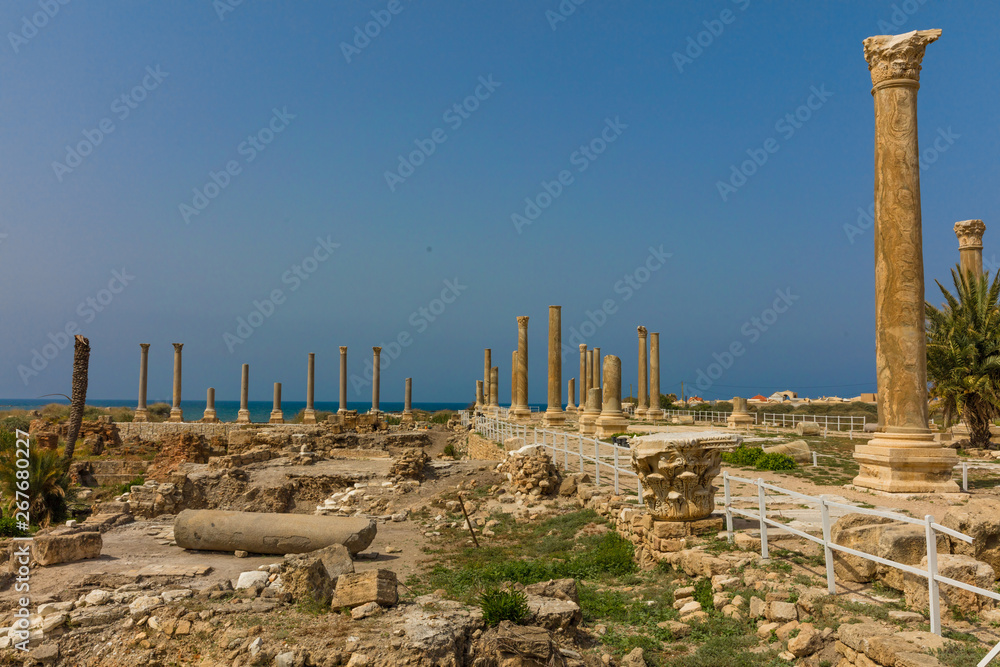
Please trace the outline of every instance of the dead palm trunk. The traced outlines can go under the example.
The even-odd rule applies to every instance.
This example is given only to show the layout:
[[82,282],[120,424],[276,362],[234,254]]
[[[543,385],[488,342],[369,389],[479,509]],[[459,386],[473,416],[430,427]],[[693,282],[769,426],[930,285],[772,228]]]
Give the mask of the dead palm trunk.
[[72,394],[69,427],[64,453],[64,459],[69,462],[73,457],[76,443],[80,430],[85,406],[87,386],[90,348],[88,339],[80,335],[75,335],[75,341],[74,358],[72,380]]

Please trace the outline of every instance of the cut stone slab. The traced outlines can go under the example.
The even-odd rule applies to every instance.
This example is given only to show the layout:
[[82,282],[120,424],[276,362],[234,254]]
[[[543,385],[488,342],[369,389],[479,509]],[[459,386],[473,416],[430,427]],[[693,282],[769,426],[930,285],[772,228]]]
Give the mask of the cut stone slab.
[[359,573],[345,574],[339,577],[337,581],[335,598],[333,605],[339,607],[348,607],[353,608],[371,602],[376,602],[384,607],[392,607],[398,602],[397,579],[394,571],[383,569],[377,569]]
[[46,566],[100,557],[103,542],[100,532],[82,532],[71,534],[61,534],[36,536],[33,540],[32,546],[35,563],[41,566]]
[[950,550],[954,553],[971,556],[990,565],[996,573],[1000,573],[1000,511],[1000,499],[992,498],[973,498],[963,507],[950,508],[940,524],[970,536],[974,541],[970,544],[952,537]]
[[812,463],[812,453],[807,443],[803,440],[798,440],[787,443],[762,448],[763,453],[778,453],[787,455],[797,462],[802,463]]
[[353,517],[339,517],[316,515],[241,512],[217,510],[184,510],[177,517],[173,526],[176,544],[186,549],[233,552],[239,550],[263,554],[287,554],[311,552],[335,544],[342,544],[352,555],[361,552],[371,544],[377,532],[377,522],[372,519]]

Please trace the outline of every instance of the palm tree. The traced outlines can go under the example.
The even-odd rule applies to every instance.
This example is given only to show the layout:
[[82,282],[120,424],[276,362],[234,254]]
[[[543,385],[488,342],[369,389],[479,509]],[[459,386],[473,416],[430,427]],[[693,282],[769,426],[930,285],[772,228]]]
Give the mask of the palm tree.
[[[43,526],[62,519],[66,508],[65,494],[70,482],[65,462],[59,456],[57,450],[38,449],[33,441],[29,449],[28,464],[26,468],[16,464],[25,457],[18,455],[14,434],[0,430],[0,491],[6,499],[6,516],[13,517],[19,508],[18,504],[27,492],[28,506],[27,510],[32,524]],[[22,492],[21,498],[16,494]]]
[[928,379],[932,384],[931,395],[941,399],[946,416],[958,412],[969,429],[971,446],[985,448],[990,445],[990,426],[992,419],[1000,413],[1000,271],[995,275],[991,285],[987,275],[978,275],[953,269],[952,274],[956,291],[955,296],[937,282],[946,301],[939,309],[927,303],[927,363]]
[[79,434],[84,412],[88,379],[89,355],[90,351],[89,340],[81,335],[76,335],[75,340],[74,359],[72,379],[72,395],[69,425],[66,444],[64,452],[64,459],[69,462],[73,457],[77,438]]

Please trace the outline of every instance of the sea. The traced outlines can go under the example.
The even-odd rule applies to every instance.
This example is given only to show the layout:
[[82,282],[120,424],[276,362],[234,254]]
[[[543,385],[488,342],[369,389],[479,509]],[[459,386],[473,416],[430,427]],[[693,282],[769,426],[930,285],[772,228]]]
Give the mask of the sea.
[[[36,399],[0,399],[0,411],[15,409],[30,410],[39,409],[51,403],[68,404],[65,399],[57,397]],[[413,408],[433,413],[440,410],[463,410],[471,407],[471,403],[461,402],[413,402]],[[271,401],[248,401],[248,408],[252,422],[268,422],[273,405]],[[216,400],[215,405],[217,415],[220,421],[236,421],[240,405],[239,401],[228,401]],[[207,403],[203,400],[181,400],[181,406],[186,421],[198,421],[202,416]],[[98,407],[128,407],[134,409],[138,402],[134,399],[124,399],[112,400],[87,398],[87,405]],[[304,401],[282,400],[282,409],[285,419],[290,420],[307,405]],[[380,401],[380,411],[390,413],[403,411],[403,402]],[[368,412],[371,408],[371,401],[361,402],[347,401],[347,409],[356,410],[360,413]],[[339,402],[322,402],[318,401],[314,403],[314,410],[336,412],[339,408]],[[546,407],[539,405],[531,405],[533,411],[544,411]],[[170,400],[156,400],[148,399],[147,406],[160,401],[169,404]]]

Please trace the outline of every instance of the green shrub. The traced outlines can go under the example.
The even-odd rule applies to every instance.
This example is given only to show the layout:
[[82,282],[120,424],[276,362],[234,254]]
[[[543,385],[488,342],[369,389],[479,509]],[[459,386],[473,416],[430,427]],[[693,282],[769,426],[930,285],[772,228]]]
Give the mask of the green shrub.
[[785,454],[773,452],[764,454],[758,457],[755,464],[756,469],[760,470],[777,471],[794,469],[796,466],[795,460]]
[[147,406],[147,412],[151,421],[162,421],[168,418],[171,410],[171,406],[164,402],[158,402]]
[[530,612],[527,602],[527,595],[522,591],[491,588],[480,594],[478,601],[483,614],[483,621],[489,626],[494,626],[505,620],[518,624],[528,616]]
[[741,444],[731,452],[723,452],[721,457],[724,462],[736,465],[751,467],[755,465],[760,457],[763,456],[763,450],[758,447],[748,447]]
[[0,420],[0,429],[13,433],[19,430],[26,432],[28,431],[30,424],[29,420],[22,416],[16,415],[12,415]]
[[385,418],[386,425],[401,425],[401,419],[402,418],[398,417],[389,416]]
[[0,519],[0,537],[23,537],[28,534],[26,532],[17,527],[17,520],[13,517],[4,517]]
[[145,482],[144,477],[138,476],[130,481],[117,486],[116,489],[116,495],[120,495],[130,491],[132,486],[142,486]]
[[443,455],[450,456],[456,459],[460,458],[460,454],[455,448],[453,444],[449,443],[445,447],[443,451]]

